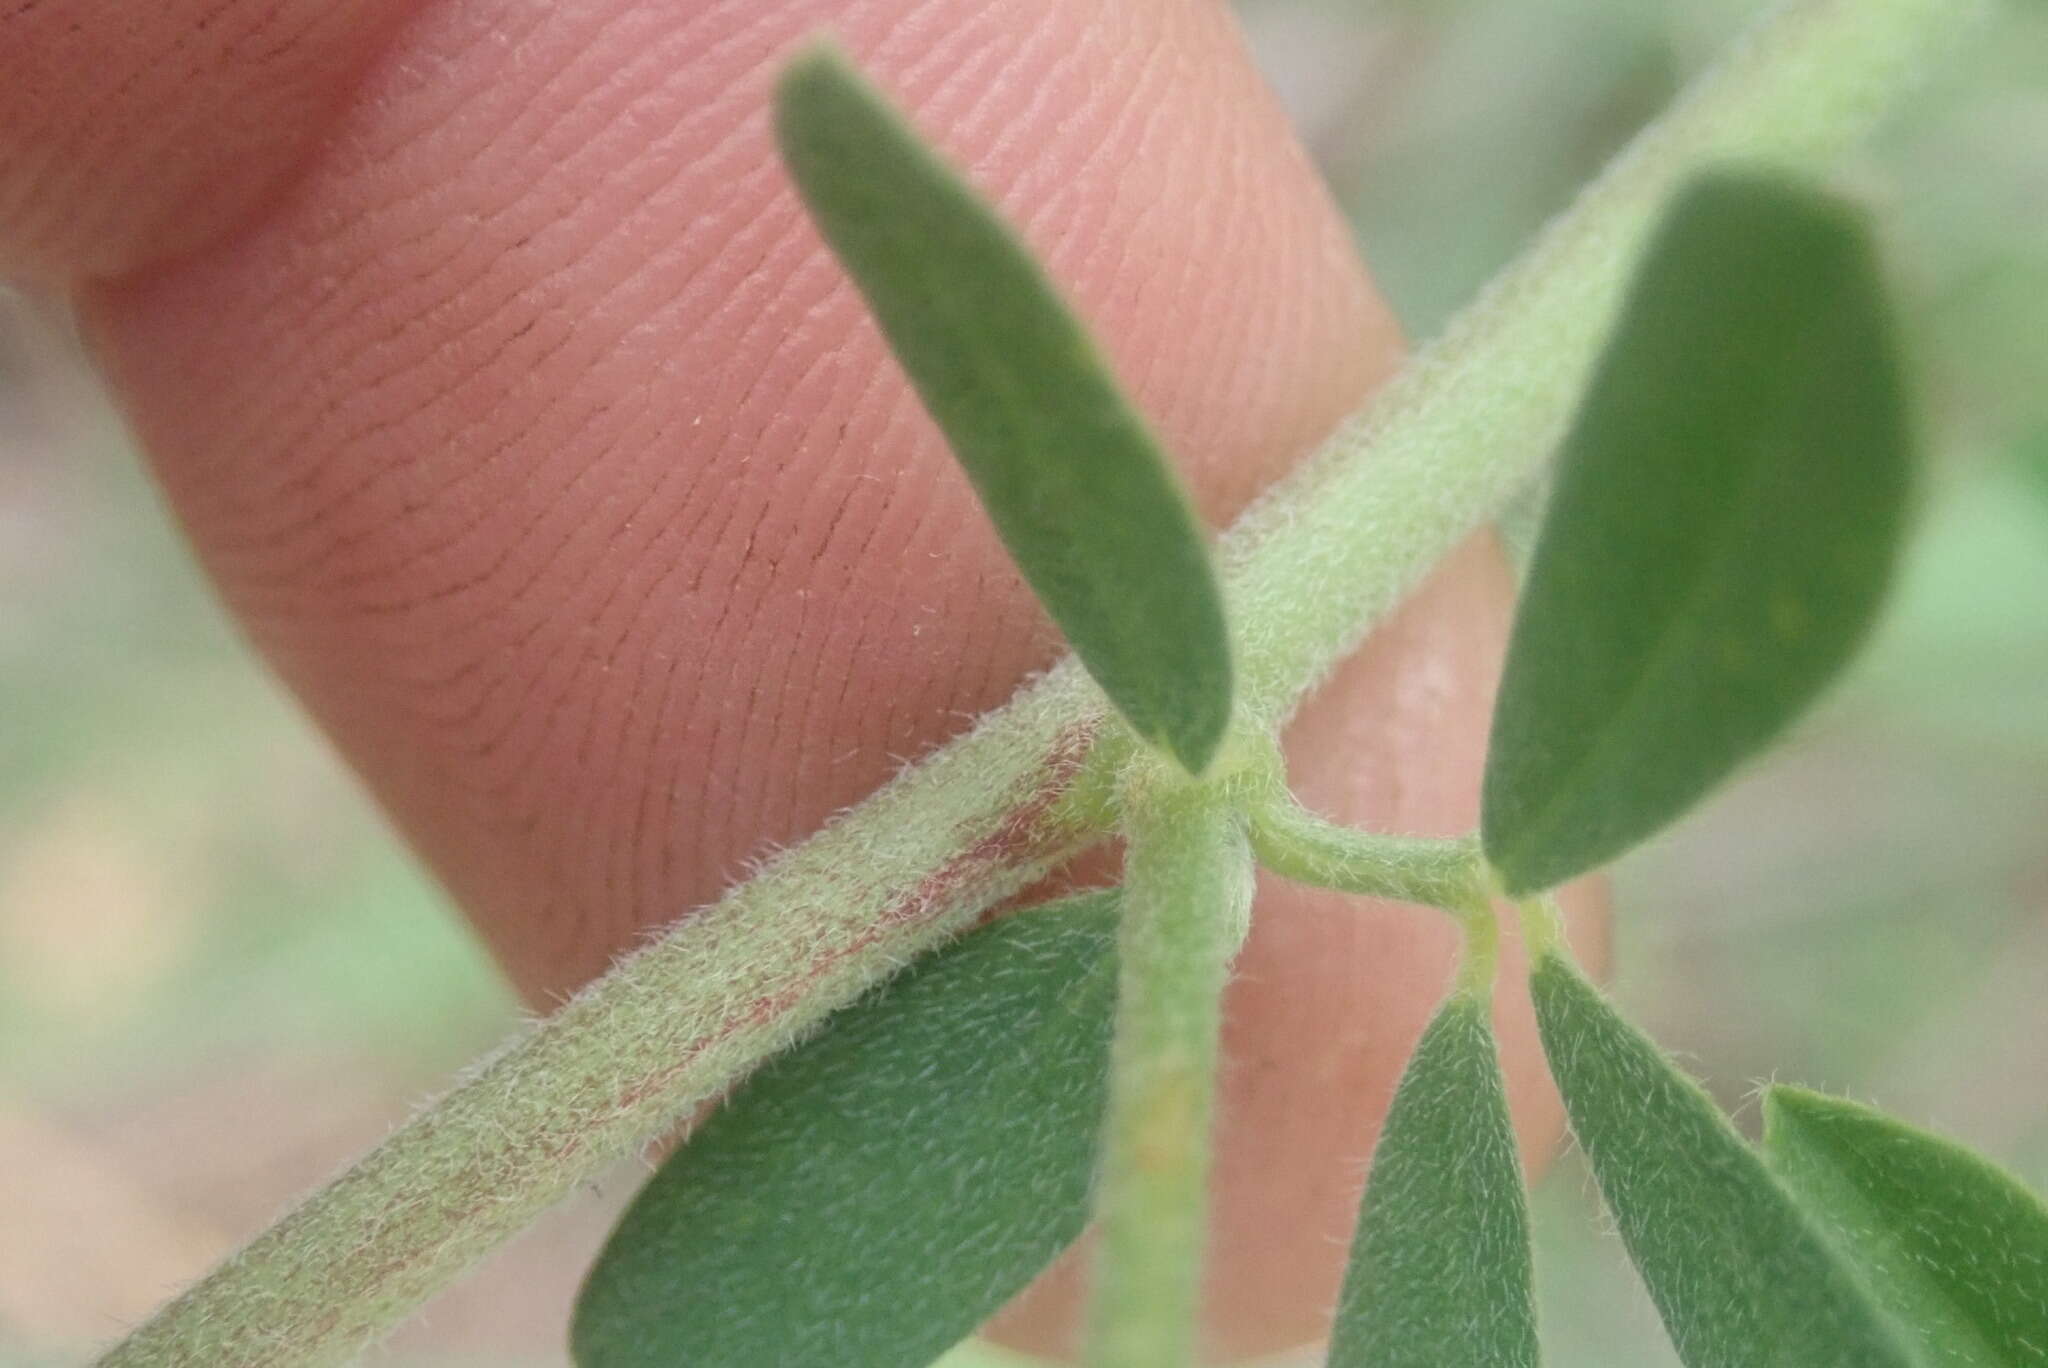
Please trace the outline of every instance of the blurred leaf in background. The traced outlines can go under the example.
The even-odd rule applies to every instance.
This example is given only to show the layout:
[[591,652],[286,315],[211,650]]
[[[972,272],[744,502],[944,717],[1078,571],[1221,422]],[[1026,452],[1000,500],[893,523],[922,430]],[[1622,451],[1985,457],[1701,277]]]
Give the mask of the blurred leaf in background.
[[1432,336],[1680,86],[1689,68],[1670,39],[1666,6],[1653,0],[1535,0],[1526,3],[1324,0],[1250,0],[1241,6],[1264,57],[1295,109],[1340,203],[1349,211],[1376,281],[1412,338]]

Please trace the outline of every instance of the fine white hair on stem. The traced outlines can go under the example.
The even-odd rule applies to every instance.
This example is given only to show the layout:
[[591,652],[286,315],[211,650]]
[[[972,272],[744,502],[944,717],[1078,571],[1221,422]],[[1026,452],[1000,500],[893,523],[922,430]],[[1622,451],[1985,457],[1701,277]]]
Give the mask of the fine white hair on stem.
[[[1104,813],[1066,814],[1057,804],[1096,747],[1102,700],[1069,660],[808,840],[766,859],[750,878],[619,963],[112,1350],[103,1363],[168,1368],[291,1367],[342,1362],[590,1174],[636,1148],[913,957],[937,945],[1107,830]],[[1988,0],[1803,0],[1776,10],[1629,147],[1486,293],[1308,462],[1249,509],[1219,544],[1247,720],[1273,726],[1464,536],[1495,515],[1540,465],[1570,413],[1659,209],[1680,180],[1707,164],[1738,158],[1813,173],[1833,163],[1989,5]]]

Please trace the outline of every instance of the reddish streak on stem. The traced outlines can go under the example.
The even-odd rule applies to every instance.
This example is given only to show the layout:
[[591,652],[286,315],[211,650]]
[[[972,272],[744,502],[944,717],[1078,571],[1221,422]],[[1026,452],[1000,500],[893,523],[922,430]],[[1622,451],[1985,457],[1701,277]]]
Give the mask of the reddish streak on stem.
[[[1095,723],[1080,723],[1062,730],[1035,768],[1028,796],[1011,808],[994,829],[924,877],[912,891],[887,906],[859,936],[812,959],[798,980],[754,1000],[711,1032],[696,1039],[669,1065],[624,1087],[613,1097],[609,1111],[614,1118],[635,1113],[646,1098],[663,1093],[706,1052],[745,1030],[759,1028],[790,1012],[838,963],[873,946],[892,931],[937,917],[1009,868],[1055,856],[1075,844],[1075,828],[1052,815],[1094,747],[1099,727]],[[424,1197],[424,1203],[439,1207],[437,1225],[450,1232],[439,1248],[475,1240],[476,1213],[504,1205],[502,1177],[509,1168],[563,1172],[585,1145],[588,1131],[582,1129],[543,1140],[539,1164],[504,1162],[528,1147],[515,1140],[498,1151],[498,1163],[473,1162],[462,1177],[435,1185]],[[353,1279],[360,1286],[391,1286],[410,1266],[440,1263],[434,1249],[411,1249]],[[338,1320],[343,1299],[327,1296],[322,1310],[304,1328],[323,1341]],[[381,1181],[372,1170],[357,1169],[338,1180],[338,1188]],[[317,1275],[330,1289],[335,1270],[324,1265]],[[440,1118],[430,1112],[413,1124],[433,1128]],[[495,1243],[493,1232],[483,1231],[484,1241]],[[418,1197],[401,1205],[420,1205]]]
[[1066,824],[1049,819],[1092,749],[1099,729],[1091,722],[1064,728],[1036,767],[1030,796],[1011,808],[997,827],[926,876],[913,890],[886,907],[860,936],[811,960],[802,977],[755,1001],[696,1043],[680,1059],[651,1077],[644,1078],[619,1095],[615,1110],[631,1111],[650,1093],[665,1091],[673,1079],[688,1068],[705,1051],[743,1030],[762,1027],[788,1012],[839,963],[872,947],[891,930],[918,924],[941,913],[958,898],[1005,870],[1055,853],[1074,838]]

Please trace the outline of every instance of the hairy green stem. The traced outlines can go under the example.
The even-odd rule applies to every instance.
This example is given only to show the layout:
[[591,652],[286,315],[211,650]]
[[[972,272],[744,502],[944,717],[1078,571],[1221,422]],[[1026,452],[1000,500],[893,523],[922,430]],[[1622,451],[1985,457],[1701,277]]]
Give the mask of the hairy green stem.
[[1245,514],[1222,542],[1228,606],[1239,627],[1240,695],[1253,722],[1277,720],[1480,519],[1491,518],[1532,478],[1562,435],[1660,209],[1677,184],[1707,163],[1741,160],[1820,174],[1864,134],[1925,68],[1991,9],[1990,0],[1805,0],[1779,7],[1638,136],[1516,262],[1506,270],[1306,465]]
[[1372,833],[1333,823],[1305,809],[1288,793],[1267,794],[1248,811],[1251,845],[1260,865],[1293,881],[1364,896],[1414,903],[1462,914],[1482,888],[1479,849],[1476,838],[1424,838]]
[[1463,936],[1461,955],[1454,992],[1473,1000],[1491,1002],[1496,975],[1499,947],[1499,922],[1491,901],[1476,884],[1470,892],[1469,899],[1459,911]]
[[1126,849],[1117,1013],[1095,1212],[1101,1239],[1095,1263],[1087,1361],[1091,1368],[1176,1368],[1193,1362],[1206,1219],[1212,1107],[1221,994],[1229,961],[1248,926],[1254,867],[1239,813],[1219,787],[1164,774],[1164,765],[1143,766],[1125,793]]
[[[1068,661],[963,737],[620,964],[117,1346],[104,1361],[115,1365],[313,1365],[342,1361],[585,1178],[661,1131],[898,966],[1106,830],[1101,803],[1062,803],[1103,727],[1100,696]],[[1246,703],[1254,723],[1273,724],[1456,543],[1488,518],[1535,472],[1569,414],[1659,203],[1678,179],[1707,162],[1742,156],[1813,170],[1836,158],[1987,3],[1982,0],[1807,0],[1763,24],[1655,125],[1483,297],[1311,460],[1246,514],[1221,543]]]
[[1533,966],[1546,956],[1556,954],[1572,959],[1562,910],[1554,896],[1545,895],[1516,904],[1524,945],[1530,962]]
[[584,1178],[655,1135],[919,952],[968,925],[991,901],[1016,891],[1101,832],[1070,814],[1066,794],[1095,736],[1076,700],[1082,682],[1070,672],[1041,682],[992,719],[733,891],[614,968],[122,1342],[102,1362],[139,1368],[246,1368],[340,1363]]

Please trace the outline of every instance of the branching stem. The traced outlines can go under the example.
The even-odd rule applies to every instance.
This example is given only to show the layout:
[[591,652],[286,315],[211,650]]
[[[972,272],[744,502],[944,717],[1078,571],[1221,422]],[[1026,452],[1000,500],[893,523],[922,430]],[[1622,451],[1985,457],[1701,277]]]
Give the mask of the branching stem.
[[1308,811],[1284,791],[1267,796],[1249,811],[1251,844],[1261,866],[1294,881],[1363,896],[1413,903],[1462,914],[1479,894],[1481,870],[1477,842],[1472,838],[1442,839],[1379,834],[1342,826]]
[[1229,962],[1248,927],[1254,867],[1240,814],[1220,787],[1167,774],[1164,765],[1142,765],[1124,793],[1126,848],[1117,1015],[1096,1208],[1101,1244],[1096,1258],[1087,1361],[1091,1368],[1180,1368],[1193,1360],[1206,1224],[1212,1107],[1221,994]]
[[1562,911],[1554,897],[1546,895],[1515,904],[1520,920],[1523,941],[1532,964],[1549,954],[1557,953],[1571,958]]
[[[104,1362],[153,1368],[294,1368],[343,1360],[584,1179],[662,1130],[904,962],[967,926],[985,908],[1107,832],[1101,802],[1064,803],[1103,729],[1100,696],[1070,661],[854,810],[627,959],[115,1348]],[[1283,722],[1306,692],[1461,539],[1494,514],[1536,471],[1574,405],[1658,208],[1678,181],[1707,162],[1740,157],[1818,172],[1854,143],[1990,0],[1801,0],[1763,23],[1627,151],[1480,299],[1301,470],[1268,493],[1222,540],[1227,602],[1240,631],[1241,702],[1257,729]]]
[[1459,913],[1464,940],[1454,992],[1476,1001],[1491,1002],[1498,960],[1499,940],[1499,923],[1491,902],[1480,889],[1476,891]]

